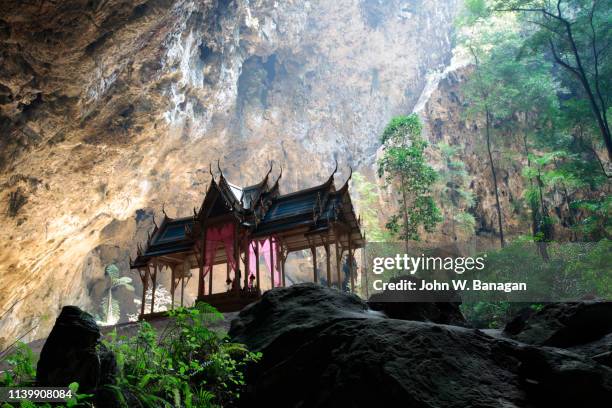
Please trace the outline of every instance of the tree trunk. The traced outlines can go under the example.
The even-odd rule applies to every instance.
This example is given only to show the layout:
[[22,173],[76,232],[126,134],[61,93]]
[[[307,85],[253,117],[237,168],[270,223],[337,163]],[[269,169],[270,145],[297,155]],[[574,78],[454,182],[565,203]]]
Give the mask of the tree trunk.
[[[530,205],[532,220],[532,237],[535,238],[537,233],[537,207],[530,201]],[[529,169],[531,169],[531,161],[529,157],[529,153],[526,134],[524,132],[523,137],[523,141],[525,153],[527,160],[527,164]],[[531,189],[533,190],[533,178],[530,176],[529,181]]]
[[[608,159],[612,162],[612,139],[606,115],[606,107],[598,105],[596,98],[589,82],[576,44],[573,35],[570,22],[562,18],[561,20],[565,26],[568,38],[576,64],[575,68],[569,65],[558,55],[552,40],[550,40],[550,47],[554,58],[557,63],[575,75],[585,91],[593,113],[596,119],[598,126],[606,147],[608,155]],[[597,87],[598,76],[598,74],[595,79]],[[597,64],[594,68],[597,69]]]
[[401,179],[401,186],[403,201],[402,206],[402,210],[404,225],[404,237],[405,249],[407,255],[409,252],[409,245],[408,232],[407,230],[408,226],[408,222],[407,201],[406,190],[404,177],[402,174]]
[[494,186],[495,195],[497,212],[498,218],[498,224],[500,240],[500,244],[502,248],[505,246],[503,231],[503,227],[501,209],[499,197],[497,178],[491,151],[491,145],[490,138],[491,134],[490,127],[490,116],[488,107],[485,107],[486,121],[486,135],[487,149],[489,160]]

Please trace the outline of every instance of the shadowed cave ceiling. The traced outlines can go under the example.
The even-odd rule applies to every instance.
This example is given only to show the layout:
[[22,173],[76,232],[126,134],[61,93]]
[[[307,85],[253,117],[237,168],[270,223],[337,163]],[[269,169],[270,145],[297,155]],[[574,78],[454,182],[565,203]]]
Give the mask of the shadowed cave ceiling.
[[199,205],[209,179],[208,165],[219,160],[227,177],[238,185],[257,182],[272,162],[285,169],[281,185],[285,192],[319,183],[329,175],[336,159],[340,164],[339,181],[348,175],[348,165],[370,175],[379,145],[378,134],[393,115],[412,112],[426,85],[428,72],[446,67],[451,57],[451,30],[456,1],[382,0],[293,1],[247,0],[131,0],[3,1],[0,10],[0,196],[2,226],[0,233],[0,344],[25,334],[26,341],[46,335],[60,306],[73,303],[90,310],[100,298],[104,264],[115,262],[125,271],[136,242],[144,241],[155,214],[160,220],[162,204],[169,216],[187,216]]

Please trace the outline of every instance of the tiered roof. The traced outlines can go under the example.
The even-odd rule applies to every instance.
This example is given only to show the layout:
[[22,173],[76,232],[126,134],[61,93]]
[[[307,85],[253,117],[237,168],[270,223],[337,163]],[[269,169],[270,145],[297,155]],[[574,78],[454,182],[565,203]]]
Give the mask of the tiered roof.
[[[334,177],[338,166],[323,184],[310,188],[283,195],[279,191],[279,181],[282,176],[282,170],[273,185],[268,181],[272,170],[272,166],[260,183],[241,188],[229,182],[219,167],[220,174],[217,180],[212,174],[212,180],[199,210],[194,210],[194,216],[172,219],[164,213],[164,219],[159,227],[156,226],[149,238],[145,249],[139,247],[137,259],[131,264],[133,268],[144,266],[154,257],[163,257],[166,262],[178,262],[188,256],[195,264],[196,258],[190,253],[194,251],[195,243],[202,229],[223,219],[234,217],[243,228],[247,228],[253,238],[261,238],[272,235],[277,236],[286,246],[289,251],[311,248],[337,239],[348,241],[349,234],[354,248],[363,247],[364,239],[360,230],[359,220],[356,218],[348,190],[349,177],[341,188],[337,190],[334,184]],[[342,233],[342,237],[335,235]]]

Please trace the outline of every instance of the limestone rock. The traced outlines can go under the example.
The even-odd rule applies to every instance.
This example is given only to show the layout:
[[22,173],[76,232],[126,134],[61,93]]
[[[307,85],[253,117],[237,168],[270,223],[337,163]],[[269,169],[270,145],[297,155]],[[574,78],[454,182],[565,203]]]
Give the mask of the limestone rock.
[[432,323],[389,319],[367,310],[364,304],[350,295],[310,284],[265,292],[261,300],[242,311],[232,323],[230,334],[233,340],[243,342],[252,349],[263,352],[263,359],[248,375],[248,390],[240,402],[245,406],[302,407],[370,407],[374,406],[439,407],[566,407],[575,406],[606,407],[612,403],[612,370],[592,360],[561,350],[524,345],[514,341],[493,338],[478,330]]
[[75,306],[65,306],[58,317],[53,328],[42,349],[37,367],[37,375],[36,382],[38,386],[47,386],[64,387],[75,381],[79,384],[79,392],[84,393],[94,392],[103,385],[114,383],[117,373],[117,368],[114,354],[108,350],[100,346],[99,341],[101,333],[92,316]]
[[[286,169],[280,186],[285,193],[324,181],[334,167],[334,157],[339,161],[338,183],[348,176],[348,165],[367,173],[379,143],[379,134],[392,116],[410,111],[421,93],[428,71],[446,65],[450,56],[453,23],[459,0],[440,0],[423,2],[346,0],[285,1],[265,0],[132,0],[36,2],[5,0],[0,10],[0,140],[0,220],[5,226],[0,232],[0,277],[0,311],[11,310],[0,322],[0,347],[27,332],[26,341],[47,336],[52,324],[43,311],[57,312],[63,304],[73,304],[95,313],[103,294],[103,266],[114,262],[141,289],[138,276],[127,269],[128,258],[146,239],[154,214],[160,220],[162,203],[170,216],[189,216],[200,204],[209,179],[208,164],[219,160],[229,180],[244,186],[260,181],[271,159]],[[118,296],[123,317],[136,312],[132,297]],[[121,249],[115,258],[107,258],[109,246]]]
[[568,348],[570,351],[590,357],[601,363],[612,367],[612,332],[610,334],[591,342],[574,346]]
[[[443,324],[450,324],[460,326],[466,326],[468,325],[459,307],[462,304],[459,296],[453,289],[442,293],[438,292],[416,291],[387,291],[372,295],[368,301],[368,304],[371,309],[384,312],[388,317],[396,319],[422,321]],[[413,281],[420,287],[421,279],[413,276],[402,276],[393,278],[389,281],[393,283],[403,280]],[[440,301],[432,301],[438,299]]]
[[605,335],[612,332],[612,302],[595,300],[567,303],[555,303],[549,304],[536,313],[521,313],[507,325],[504,332],[512,338],[530,344],[558,347],[569,347],[591,342],[599,339]]

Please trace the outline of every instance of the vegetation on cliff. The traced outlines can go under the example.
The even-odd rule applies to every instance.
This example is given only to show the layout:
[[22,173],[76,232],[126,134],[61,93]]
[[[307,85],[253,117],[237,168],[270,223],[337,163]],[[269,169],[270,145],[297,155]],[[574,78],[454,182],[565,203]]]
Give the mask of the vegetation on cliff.
[[[574,0],[551,2],[521,0],[509,2],[470,0],[458,24],[460,45],[466,49],[474,66],[474,72],[461,88],[468,103],[467,114],[484,116],[486,120],[484,131],[494,188],[497,192],[496,172],[504,165],[499,156],[526,163],[523,173],[526,187],[523,200],[531,215],[531,236],[533,240],[544,243],[558,239],[554,234],[556,224],[570,230],[572,241],[594,241],[612,237],[612,209],[610,205],[610,161],[609,132],[606,125],[610,114],[612,57],[609,51],[612,34],[609,28],[610,10],[603,2]],[[503,245],[503,223],[499,201],[497,200],[499,235]],[[522,147],[521,152],[509,151],[505,138]],[[540,245],[542,257],[546,258],[546,247]]]

